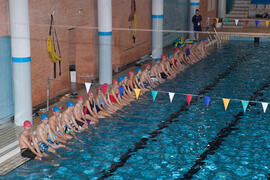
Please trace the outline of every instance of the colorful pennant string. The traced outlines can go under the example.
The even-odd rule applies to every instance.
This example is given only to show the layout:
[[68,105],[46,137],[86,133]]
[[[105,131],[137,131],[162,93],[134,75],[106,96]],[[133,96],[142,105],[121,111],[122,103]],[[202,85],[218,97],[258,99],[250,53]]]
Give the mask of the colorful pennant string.
[[192,98],[192,95],[190,94],[186,94],[187,103],[189,106]]
[[158,91],[152,91],[153,102],[154,102],[158,93]]
[[259,21],[257,20],[255,20],[256,27],[258,27]]
[[119,86],[120,97],[122,97],[124,91],[124,87],[123,86]]
[[85,84],[87,95],[89,91],[91,87],[91,85],[92,83],[85,82]]
[[246,112],[247,106],[248,108],[249,101],[241,100],[243,101],[241,101],[244,112]]
[[230,100],[231,99],[223,98],[223,100],[225,111],[227,110]]
[[208,97],[206,96],[204,97],[205,101],[206,108],[208,108],[211,98],[212,97]]
[[263,102],[262,101],[262,105],[264,113],[266,112],[267,108],[269,103]]
[[141,89],[134,89],[136,97],[136,99],[138,99],[140,94]]
[[[175,94],[184,95],[186,96],[187,104],[190,105],[191,101],[193,96],[204,98],[206,108],[208,108],[212,99],[212,98],[217,99],[222,99],[225,111],[227,111],[230,101],[240,101],[242,105],[243,111],[246,112],[246,110],[250,102],[257,103],[261,103],[264,113],[266,112],[269,102],[251,101],[244,100],[238,99],[234,99],[215,97],[203,96],[190,94],[180,93],[171,92],[163,91],[157,91],[153,90],[152,93],[153,103],[156,99],[156,98],[159,93],[167,93],[169,96],[170,102],[171,104],[174,98]],[[141,89],[134,89],[136,97],[136,99],[139,99]]]
[[269,25],[269,20],[266,20],[265,23],[266,27],[270,26]]
[[238,25],[239,21],[239,19],[235,19],[235,21],[236,27]]
[[103,84],[102,87],[102,91],[104,95],[106,94],[108,86],[108,84]]
[[170,103],[171,102],[172,103],[175,93],[171,92],[169,92]]

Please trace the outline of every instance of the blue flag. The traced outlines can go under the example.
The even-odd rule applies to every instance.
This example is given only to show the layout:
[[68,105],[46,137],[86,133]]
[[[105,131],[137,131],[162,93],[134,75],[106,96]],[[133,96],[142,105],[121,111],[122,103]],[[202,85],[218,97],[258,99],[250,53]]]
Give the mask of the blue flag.
[[158,93],[158,91],[152,91],[153,102],[154,102]]
[[258,27],[259,21],[257,20],[255,20],[256,27]]
[[120,97],[121,96],[122,97],[124,89],[124,87],[123,86],[119,86]]
[[212,97],[208,97],[206,96],[204,97],[205,101],[206,108],[208,108],[211,98]]

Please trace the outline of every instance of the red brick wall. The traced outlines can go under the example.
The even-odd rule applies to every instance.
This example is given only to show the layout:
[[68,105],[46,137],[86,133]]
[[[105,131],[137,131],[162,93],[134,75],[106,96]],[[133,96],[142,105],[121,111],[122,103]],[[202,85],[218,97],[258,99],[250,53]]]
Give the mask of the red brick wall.
[[[50,93],[51,97],[55,96],[64,91],[70,88],[69,64],[76,64],[77,76],[77,81],[81,82],[90,81],[98,76],[98,39],[96,27],[97,27],[97,0],[33,0],[29,0],[30,27],[31,39],[32,73],[32,82],[33,104],[36,105],[46,100],[46,83],[47,77],[51,77],[50,86]],[[121,31],[113,30],[113,68],[115,69],[129,63],[138,58],[150,52],[150,32],[137,32],[137,40],[134,45],[132,41],[132,31]],[[63,59],[62,64],[62,77],[58,76],[54,81],[53,77],[53,63],[49,60],[47,52],[46,41],[48,36],[50,15],[54,11],[55,22]],[[112,0],[113,27],[127,28],[132,27],[132,23],[128,22],[128,17],[130,12],[131,0]],[[137,0],[138,28],[142,28],[149,29],[151,24],[150,11],[151,0],[147,0],[141,1]],[[9,17],[8,0],[0,0],[0,23],[2,23],[0,27],[0,36],[4,36],[9,35]],[[57,73],[58,71],[58,63],[57,65]]]
[[0,36],[6,36],[10,34],[9,31],[9,5],[8,0],[0,0]]

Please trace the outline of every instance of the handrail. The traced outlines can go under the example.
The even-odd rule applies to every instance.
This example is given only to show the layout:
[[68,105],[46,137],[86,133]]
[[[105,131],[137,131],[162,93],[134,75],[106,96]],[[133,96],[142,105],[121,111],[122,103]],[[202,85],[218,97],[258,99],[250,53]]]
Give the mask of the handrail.
[[217,47],[220,48],[221,48],[221,41],[220,37],[215,28],[214,27],[215,34],[216,32],[217,42]]

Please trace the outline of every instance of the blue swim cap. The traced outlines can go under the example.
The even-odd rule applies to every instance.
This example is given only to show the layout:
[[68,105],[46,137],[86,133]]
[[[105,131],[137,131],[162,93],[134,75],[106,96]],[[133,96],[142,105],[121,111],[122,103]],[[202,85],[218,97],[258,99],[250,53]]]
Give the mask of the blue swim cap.
[[119,77],[118,80],[118,82],[122,82],[123,81],[123,77]]
[[159,57],[158,59],[155,59],[156,62],[160,61]]
[[172,57],[173,55],[174,54],[170,53],[169,52],[168,57]]
[[74,103],[70,101],[67,103],[67,107],[73,107],[74,105]]
[[54,107],[53,108],[53,112],[57,112],[61,110],[56,106]]
[[136,73],[140,72],[141,70],[142,69],[138,68],[136,69]]
[[48,119],[48,116],[46,114],[42,114],[41,116],[41,120]]
[[123,79],[127,77],[126,75],[123,75]]

